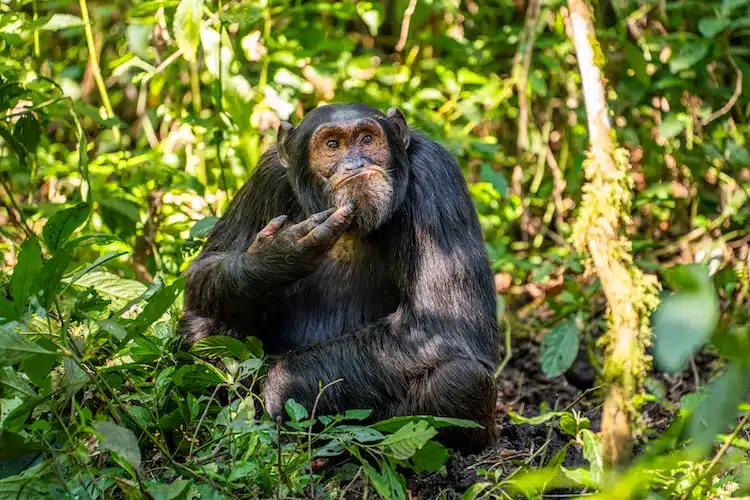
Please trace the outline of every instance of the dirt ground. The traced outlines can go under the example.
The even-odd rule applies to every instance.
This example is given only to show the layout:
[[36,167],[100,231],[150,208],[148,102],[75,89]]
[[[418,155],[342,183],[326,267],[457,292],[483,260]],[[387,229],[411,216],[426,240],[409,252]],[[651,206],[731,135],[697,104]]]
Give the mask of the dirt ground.
[[[464,491],[473,484],[486,479],[477,475],[478,469],[492,470],[503,469],[502,476],[506,476],[522,464],[533,467],[541,465],[572,439],[556,425],[525,425],[513,423],[508,414],[508,410],[529,417],[551,410],[575,409],[591,420],[591,430],[600,430],[601,408],[601,394],[596,390],[593,372],[581,355],[567,375],[549,379],[540,370],[538,345],[530,339],[519,339],[512,347],[513,356],[498,379],[497,424],[499,437],[496,445],[479,455],[457,456],[446,465],[447,474],[436,473],[410,477],[407,482],[412,499],[459,498]],[[695,390],[700,380],[713,370],[714,356],[702,354],[696,357],[693,367],[672,377],[658,373],[653,374],[650,384],[663,392],[663,404],[649,402],[644,409],[644,422],[649,429],[659,431],[667,427],[680,396]],[[576,446],[571,446],[564,464],[567,468],[585,465],[581,450]]]

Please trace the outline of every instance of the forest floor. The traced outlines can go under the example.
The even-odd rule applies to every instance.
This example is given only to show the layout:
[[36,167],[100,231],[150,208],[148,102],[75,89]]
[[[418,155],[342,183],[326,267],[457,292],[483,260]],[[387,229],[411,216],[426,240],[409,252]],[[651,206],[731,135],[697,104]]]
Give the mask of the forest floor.
[[[540,370],[538,343],[529,338],[514,340],[511,359],[498,378],[497,425],[499,438],[493,447],[480,454],[464,456],[457,454],[446,466],[445,471],[410,477],[408,481],[409,492],[414,499],[458,498],[474,483],[487,480],[485,471],[502,471],[498,477],[507,477],[520,467],[540,467],[573,439],[559,427],[556,418],[539,425],[515,424],[508,414],[509,410],[527,418],[549,411],[574,410],[591,420],[591,430],[599,431],[601,419],[601,395],[592,382],[587,365],[579,360],[567,375],[549,379]],[[680,399],[685,394],[695,391],[707,374],[713,371],[716,358],[710,354],[698,354],[691,368],[672,376],[654,372],[648,383],[652,393],[659,394],[646,404],[643,412],[644,436],[636,446],[636,454],[646,438],[663,432],[672,420]],[[569,448],[563,465],[567,468],[585,465],[580,445],[575,444]]]

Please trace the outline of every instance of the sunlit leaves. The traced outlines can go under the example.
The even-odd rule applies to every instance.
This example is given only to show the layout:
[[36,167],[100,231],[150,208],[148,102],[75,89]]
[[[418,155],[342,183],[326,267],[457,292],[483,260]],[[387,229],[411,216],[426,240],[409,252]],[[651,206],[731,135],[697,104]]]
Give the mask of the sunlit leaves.
[[53,251],[59,250],[68,240],[75,230],[79,228],[87,219],[91,210],[89,205],[84,202],[73,207],[59,211],[50,218],[45,225],[43,231],[44,240],[48,248]]
[[185,59],[189,62],[195,62],[198,46],[200,42],[200,25],[202,18],[203,4],[203,0],[182,0],[177,8],[174,18],[173,27],[178,47],[182,52]]

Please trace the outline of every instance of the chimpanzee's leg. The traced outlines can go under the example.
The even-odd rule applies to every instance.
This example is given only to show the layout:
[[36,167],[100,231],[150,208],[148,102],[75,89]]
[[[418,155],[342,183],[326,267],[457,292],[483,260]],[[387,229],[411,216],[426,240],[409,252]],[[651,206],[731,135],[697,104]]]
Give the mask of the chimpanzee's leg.
[[477,361],[466,359],[456,359],[439,365],[424,372],[422,376],[411,380],[408,396],[403,408],[397,413],[417,415],[429,415],[473,419],[482,425],[485,429],[462,429],[454,427],[445,428],[440,431],[440,440],[449,447],[467,452],[479,451],[494,441],[497,436],[495,423],[496,385],[492,372]]

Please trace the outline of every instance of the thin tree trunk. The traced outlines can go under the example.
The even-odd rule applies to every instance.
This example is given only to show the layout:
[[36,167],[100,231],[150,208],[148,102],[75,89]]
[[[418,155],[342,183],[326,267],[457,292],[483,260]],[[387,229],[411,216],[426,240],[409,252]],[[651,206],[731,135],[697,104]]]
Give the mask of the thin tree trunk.
[[585,165],[586,183],[579,215],[573,229],[573,241],[577,249],[589,258],[587,268],[599,277],[608,305],[609,330],[603,339],[606,356],[604,374],[607,390],[603,412],[601,434],[603,459],[610,468],[626,464],[631,458],[633,438],[637,428],[638,414],[633,405],[634,397],[641,392],[644,378],[651,363],[645,351],[650,343],[649,315],[657,305],[658,284],[653,277],[644,275],[634,264],[629,240],[621,235],[621,229],[629,220],[632,199],[629,159],[626,150],[617,149],[612,139],[608,105],[605,98],[605,86],[599,65],[603,63],[604,57],[595,35],[590,8],[586,0],[568,0],[572,40],[575,47],[582,83],[588,127],[590,147]]

